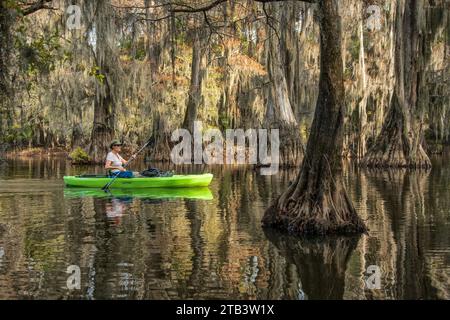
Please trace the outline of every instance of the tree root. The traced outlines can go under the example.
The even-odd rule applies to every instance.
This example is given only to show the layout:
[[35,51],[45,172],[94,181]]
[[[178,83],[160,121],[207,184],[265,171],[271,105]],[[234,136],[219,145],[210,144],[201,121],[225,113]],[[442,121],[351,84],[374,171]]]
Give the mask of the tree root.
[[398,168],[421,169],[431,169],[431,161],[421,146],[418,147],[414,155],[406,155],[400,142],[393,142],[393,144],[383,149],[378,146],[374,146],[367,154],[361,162],[361,167],[374,168]]
[[317,235],[340,234],[357,234],[366,232],[367,229],[364,223],[357,214],[343,187],[338,187],[333,191],[329,190],[325,190],[315,193],[319,196],[315,196],[310,192],[304,192],[303,195],[296,199],[290,196],[286,198],[285,195],[278,198],[267,210],[263,219],[263,227],[270,227],[286,231],[291,234],[298,235]]

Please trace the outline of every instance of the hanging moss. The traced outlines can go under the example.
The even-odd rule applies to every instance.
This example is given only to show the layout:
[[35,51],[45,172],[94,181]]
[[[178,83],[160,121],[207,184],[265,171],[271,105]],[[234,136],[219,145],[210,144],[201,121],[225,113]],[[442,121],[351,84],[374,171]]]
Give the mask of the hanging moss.
[[[317,7],[300,1],[276,2],[264,5],[270,16],[268,25],[266,19],[248,19],[256,12],[262,12],[262,3],[253,3],[250,13],[241,8],[232,9],[233,1],[213,9],[208,14],[211,23],[218,25],[210,30],[202,14],[178,14],[172,19],[158,19],[167,15],[167,6],[148,9],[126,8],[127,1],[76,1],[82,10],[81,29],[70,30],[66,28],[67,13],[62,9],[75,2],[68,0],[54,0],[51,5],[61,10],[41,10],[25,18],[2,10],[1,53],[0,93],[8,86],[8,92],[0,102],[0,141],[8,140],[7,148],[27,147],[29,140],[11,135],[16,127],[23,128],[27,122],[32,131],[32,146],[44,147],[55,145],[67,149],[79,145],[87,151],[92,143],[98,146],[89,155],[103,159],[109,136],[120,136],[128,143],[137,145],[155,130],[155,115],[165,119],[168,132],[181,126],[186,108],[191,77],[192,47],[191,35],[197,25],[203,26],[206,58],[197,118],[209,126],[257,128],[262,126],[270,115],[287,115],[302,124],[302,136],[308,136],[318,94],[320,57]],[[347,150],[358,144],[359,132],[364,132],[366,142],[373,141],[380,131],[387,112],[394,82],[392,54],[395,10],[387,5],[382,8],[382,29],[370,32],[363,24],[361,41],[360,21],[367,20],[366,1],[343,0],[339,2],[342,22],[346,123],[345,130]],[[438,1],[435,8],[430,8],[426,19],[431,34],[427,48],[430,57],[426,72],[428,81],[424,102],[424,127],[434,131],[433,137],[448,141],[450,122],[448,83],[443,81],[450,73],[447,62],[450,33],[449,13],[438,7],[443,1]],[[367,82],[364,89],[360,50],[363,46]],[[25,2],[10,1],[19,13]],[[364,96],[368,97],[366,108],[359,109]],[[94,111],[104,104],[104,115]],[[296,128],[291,135],[299,136]],[[290,104],[293,116],[288,112]]]

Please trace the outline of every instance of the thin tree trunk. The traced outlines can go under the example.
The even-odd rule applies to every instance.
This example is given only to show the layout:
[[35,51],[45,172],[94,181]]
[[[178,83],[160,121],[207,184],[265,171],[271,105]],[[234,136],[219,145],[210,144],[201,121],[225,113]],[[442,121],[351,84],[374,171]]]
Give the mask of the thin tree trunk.
[[5,7],[6,2],[2,0],[0,3],[0,142],[4,136],[4,133],[8,126],[4,127],[3,116],[6,112],[6,121],[8,121],[9,116],[9,103],[12,99],[9,99],[10,88],[9,81],[8,68],[8,64],[10,56],[12,38],[11,40],[10,28],[13,22],[11,11]]
[[360,159],[365,155],[366,151],[366,147],[367,115],[366,111],[368,96],[369,91],[367,85],[367,79],[365,63],[364,38],[364,32],[363,21],[362,18],[359,26],[360,38],[360,55],[361,81],[363,98],[359,104],[358,114],[359,116],[359,124],[357,158]]
[[9,85],[8,84],[8,64],[10,56],[11,48],[11,43],[12,39],[11,37],[10,28],[13,22],[12,14],[11,10],[5,7],[6,1],[1,0],[0,3],[0,97],[4,98],[3,97],[7,95]]
[[230,2],[230,11],[227,6],[224,7],[225,25],[225,33],[232,35],[229,37],[225,36],[224,47],[224,57],[221,66],[224,70],[223,86],[223,90],[219,99],[218,108],[218,119],[219,127],[223,130],[237,127],[238,109],[237,100],[237,96],[239,77],[238,70],[231,65],[229,61],[232,51],[235,47],[234,43],[236,39],[234,38],[236,31],[234,27],[230,26],[230,20],[233,20],[234,14],[234,3]]
[[343,185],[340,168],[343,143],[344,97],[343,70],[341,46],[341,19],[338,12],[338,0],[323,0],[319,4],[321,36],[320,40],[321,52],[320,56],[321,66],[319,85],[319,95],[305,157],[296,180],[271,206],[265,213],[262,221],[264,226],[277,228],[297,234],[359,233],[366,230],[363,221],[359,218]]
[[161,62],[160,55],[161,57],[161,42],[158,42],[158,30],[150,20],[154,18],[157,13],[158,12],[154,13],[156,9],[152,9],[151,6],[155,6],[155,2],[152,0],[145,0],[146,10],[146,18],[148,19],[146,23],[147,41],[147,58],[149,62],[150,68],[150,81],[151,85],[155,80],[155,77],[159,70]]
[[189,90],[188,97],[187,107],[183,123],[183,128],[187,129],[193,133],[194,123],[197,119],[198,109],[201,103],[202,99],[202,83],[204,70],[203,69],[204,50],[203,45],[202,33],[200,30],[196,30],[194,34],[192,53],[191,75],[190,86]]

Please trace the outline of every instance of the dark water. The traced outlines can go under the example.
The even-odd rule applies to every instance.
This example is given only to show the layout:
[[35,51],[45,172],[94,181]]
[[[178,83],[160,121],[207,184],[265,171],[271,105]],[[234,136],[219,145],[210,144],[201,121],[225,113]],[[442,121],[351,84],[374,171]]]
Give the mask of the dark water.
[[[284,171],[273,177],[264,177],[251,170],[224,170],[212,168],[215,178],[210,188],[213,199],[206,194],[164,194],[162,198],[154,194],[118,194],[110,196],[65,192],[61,177],[67,174],[80,173],[84,169],[72,167],[63,160],[11,160],[0,165],[0,299],[30,298],[41,299],[64,299],[71,298],[94,299],[208,299],[212,298],[261,299],[448,299],[450,295],[450,163],[448,158],[434,159],[434,168],[430,173],[384,172],[363,172],[348,167],[345,172],[346,185],[358,210],[370,229],[370,234],[359,238],[337,238],[302,240],[261,230],[260,220],[273,195],[281,192],[295,176],[295,171]],[[80,266],[81,289],[67,289],[67,268],[71,265]],[[380,289],[369,288],[365,281],[367,268],[371,265],[379,266]],[[200,172],[202,167],[187,169]]]

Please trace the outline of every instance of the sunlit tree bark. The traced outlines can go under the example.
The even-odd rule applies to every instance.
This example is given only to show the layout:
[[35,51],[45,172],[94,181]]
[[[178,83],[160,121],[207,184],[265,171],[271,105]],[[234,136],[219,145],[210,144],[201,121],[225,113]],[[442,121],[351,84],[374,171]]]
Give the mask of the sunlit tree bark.
[[109,0],[100,0],[95,3],[97,7],[95,12],[94,25],[96,37],[94,46],[96,67],[98,68],[95,75],[98,80],[96,86],[96,96],[94,102],[94,117],[91,137],[90,154],[94,162],[103,162],[111,141],[114,137],[115,133],[116,102],[113,96],[113,90],[115,83],[113,72],[113,68],[119,68],[115,54],[112,49],[114,46],[114,36],[115,31],[111,19],[111,8]]
[[5,1],[0,1],[0,97],[4,98],[7,94],[8,86],[8,75],[7,75],[9,55],[11,50],[11,39],[10,28],[13,20],[12,17],[12,10],[5,7],[6,3]]
[[197,119],[198,109],[202,100],[202,85],[204,74],[204,57],[205,51],[204,44],[205,40],[203,38],[206,34],[199,28],[193,31],[191,74],[190,85],[188,95],[187,109],[186,110],[183,123],[183,128],[187,129],[193,132],[194,127],[194,123]]
[[424,83],[424,46],[425,42],[424,15],[425,0],[400,0],[396,2],[395,35],[395,88],[390,102],[390,106],[381,131],[374,144],[368,152],[362,164],[368,167],[394,167],[431,168],[431,163],[422,146],[424,126],[424,117],[421,107],[421,93]]
[[[8,102],[9,81],[8,70],[8,61],[10,56],[11,46],[11,39],[10,28],[12,21],[11,11],[5,7],[6,1],[0,1],[0,137],[4,137],[4,132],[5,124],[3,123],[4,119],[8,117],[7,113],[9,109]],[[0,142],[4,139],[0,138]]]

